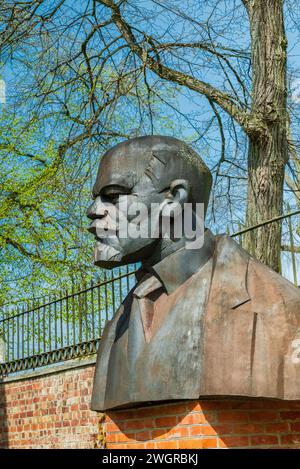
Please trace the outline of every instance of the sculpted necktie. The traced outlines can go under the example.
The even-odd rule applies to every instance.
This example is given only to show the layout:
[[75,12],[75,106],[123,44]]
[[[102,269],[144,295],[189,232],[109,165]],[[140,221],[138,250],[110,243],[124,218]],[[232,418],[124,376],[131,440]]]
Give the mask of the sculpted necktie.
[[144,332],[145,339],[147,343],[150,341],[155,330],[154,325],[159,322],[159,318],[155,318],[155,312],[157,308],[155,308],[155,302],[163,296],[166,296],[165,290],[161,282],[153,275],[149,273],[145,275],[141,284],[135,289],[134,294],[138,299],[141,316]]

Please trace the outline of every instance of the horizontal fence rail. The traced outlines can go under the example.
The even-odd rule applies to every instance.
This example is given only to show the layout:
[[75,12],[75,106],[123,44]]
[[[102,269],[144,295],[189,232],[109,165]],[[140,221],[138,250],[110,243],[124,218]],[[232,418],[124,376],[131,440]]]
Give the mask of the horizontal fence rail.
[[[134,265],[116,269],[108,274],[104,272],[102,282],[85,284],[76,290],[60,292],[59,294],[36,299],[30,307],[3,309],[0,318],[0,376],[48,365],[74,358],[79,358],[96,353],[103,329],[107,321],[111,319],[120,304],[136,283],[135,274],[138,266]],[[294,231],[292,226],[291,217],[300,214],[300,209],[247,228],[242,228],[239,224],[239,230],[231,235],[243,246],[243,235],[249,231],[256,230],[275,222],[284,221],[285,230],[282,241],[288,244],[282,246],[282,251],[288,251],[288,269],[292,273],[294,284],[298,286],[296,253],[300,253],[299,242],[299,235],[297,235],[298,246],[296,246]]]
[[82,285],[78,291],[65,291],[56,296],[52,295],[44,302],[37,301],[30,307],[15,310],[11,312],[7,311],[0,320],[0,374],[4,376],[10,373],[47,365],[62,361],[95,353],[106,322],[111,319],[117,308],[137,281],[135,279],[136,266],[128,266],[124,268],[116,269],[109,274],[104,272],[104,280],[96,284],[91,281],[89,285]]

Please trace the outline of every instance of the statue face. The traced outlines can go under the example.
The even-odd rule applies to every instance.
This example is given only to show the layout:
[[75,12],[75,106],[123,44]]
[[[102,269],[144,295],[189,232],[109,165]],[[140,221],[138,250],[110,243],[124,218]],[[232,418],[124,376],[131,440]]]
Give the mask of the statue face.
[[[147,227],[153,228],[153,224],[158,226],[160,217],[160,206],[166,199],[169,189],[159,190],[155,187],[151,178],[145,172],[147,161],[140,152],[132,152],[123,158],[119,153],[108,153],[102,158],[93,192],[94,201],[88,210],[87,215],[92,221],[89,231],[94,234],[96,241],[94,251],[94,263],[98,266],[109,268],[144,260],[153,252],[158,241],[158,237],[152,237]],[[137,229],[145,236],[133,236]],[[127,236],[122,229],[127,222]],[[155,204],[155,210],[151,204]]]
[[[154,255],[161,247],[160,238],[171,238],[175,241],[194,238],[198,242],[200,233],[192,233],[190,237],[187,231],[176,230],[185,215],[190,215],[190,226],[198,226],[203,217],[201,212],[195,223],[194,205],[188,212],[187,203],[207,203],[211,181],[211,175],[203,162],[198,164],[198,158],[186,144],[172,137],[160,136],[145,136],[123,142],[108,150],[102,158],[93,190],[94,202],[88,210],[87,215],[92,221],[89,231],[94,234],[96,241],[94,252],[94,263],[99,266],[109,268],[145,260]],[[197,243],[193,248],[200,248]]]

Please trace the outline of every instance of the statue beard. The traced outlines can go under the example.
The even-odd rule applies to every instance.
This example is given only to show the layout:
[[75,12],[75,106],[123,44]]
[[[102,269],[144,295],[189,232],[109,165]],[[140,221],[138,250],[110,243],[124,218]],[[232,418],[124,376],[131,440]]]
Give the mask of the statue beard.
[[96,264],[100,262],[121,262],[123,255],[121,251],[110,245],[99,241],[97,241],[94,248],[94,264]]

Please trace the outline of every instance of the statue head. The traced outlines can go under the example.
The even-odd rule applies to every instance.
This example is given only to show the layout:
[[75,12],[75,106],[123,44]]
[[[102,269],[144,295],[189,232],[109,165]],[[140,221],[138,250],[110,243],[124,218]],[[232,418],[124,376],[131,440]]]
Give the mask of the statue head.
[[[128,140],[121,143],[108,150],[101,159],[93,191],[93,197],[94,201],[88,210],[87,215],[92,221],[89,231],[95,235],[96,241],[94,252],[94,263],[99,266],[109,268],[141,261],[147,261],[153,254],[161,249],[162,233],[161,235],[160,221],[163,208],[174,202],[182,207],[187,203],[191,206],[202,203],[205,215],[208,203],[212,179],[210,171],[195,151],[184,142],[172,137],[162,136],[146,136]],[[151,225],[151,233],[147,230],[147,236],[120,236],[120,222],[125,220],[133,233],[138,223],[140,232],[144,234],[143,227]]]

